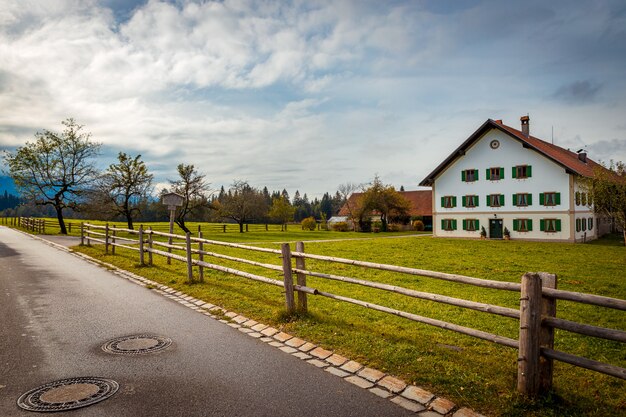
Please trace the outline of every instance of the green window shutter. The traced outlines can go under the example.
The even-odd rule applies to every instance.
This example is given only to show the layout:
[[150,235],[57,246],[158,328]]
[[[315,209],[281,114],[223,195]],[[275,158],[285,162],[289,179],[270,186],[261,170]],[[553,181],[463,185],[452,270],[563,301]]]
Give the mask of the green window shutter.
[[472,196],[473,202],[475,207],[478,207],[479,205],[479,200],[478,196]]
[[500,170],[500,179],[504,179],[504,167],[501,167]]
[[445,207],[445,197],[441,197],[441,207]]
[[489,180],[491,179],[490,170],[490,168],[487,168],[486,171],[486,179]]
[[530,206],[532,205],[532,194],[528,193],[530,194],[527,194],[527,205]]
[[514,206],[517,206],[518,204],[518,196],[517,194],[513,194],[512,197],[512,201]]
[[456,207],[457,203],[457,199],[456,196],[453,196],[452,199],[452,206],[455,207]]
[[489,207],[490,207],[490,195],[488,195],[490,194],[486,195],[486,206]]
[[517,168],[518,167],[514,166],[512,168],[512,178],[517,178]]
[[445,219],[442,219],[441,222],[441,229],[444,230],[445,230]]
[[532,168],[529,164],[526,169],[527,169],[527,176],[528,178],[532,177]]
[[466,173],[464,169],[461,173],[461,177],[463,182],[467,181],[466,180]]
[[517,219],[513,219],[513,229],[514,231],[518,231],[519,229],[519,220]]
[[475,230],[479,230],[479,221],[480,220],[476,219],[474,221],[475,226],[474,228]]
[[540,205],[545,205],[545,197],[544,193],[540,193],[539,195]]
[[505,202],[505,198],[504,194],[500,194],[499,198],[500,202],[500,206],[504,206]]
[[556,194],[555,201],[556,205],[560,205],[561,203],[560,193],[557,192]]
[[479,170],[477,169],[475,170],[474,171],[475,177],[475,181],[478,181],[479,177]]
[[528,231],[532,231],[532,219],[528,219],[527,222],[527,229]]
[[467,206],[467,198],[466,196],[462,196],[462,206],[465,207]]
[[540,231],[545,231],[545,219],[540,219]]
[[580,232],[581,227],[581,223],[580,219],[576,219],[576,231],[579,232]]
[[457,221],[458,220],[454,219],[452,221],[452,230],[457,230]]
[[468,220],[464,219],[462,221],[462,226],[463,230],[467,230],[467,221]]
[[561,231],[561,221],[560,219],[556,219],[556,231],[559,232]]

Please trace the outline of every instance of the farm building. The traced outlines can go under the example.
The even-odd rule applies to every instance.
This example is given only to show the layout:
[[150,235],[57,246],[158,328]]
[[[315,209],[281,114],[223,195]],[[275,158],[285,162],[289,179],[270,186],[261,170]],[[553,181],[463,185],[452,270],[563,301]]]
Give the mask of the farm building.
[[[430,230],[432,223],[432,190],[417,190],[415,191],[399,191],[398,193],[411,203],[410,210],[408,215],[414,218],[418,217],[422,219],[427,230]],[[358,206],[358,202],[362,194],[363,193],[353,193],[340,210],[336,218],[344,219],[341,221],[349,221],[350,217],[350,207],[354,208]],[[375,212],[371,220],[375,221],[379,219]]]
[[421,186],[433,186],[433,232],[436,237],[479,237],[483,226],[489,238],[502,238],[506,227],[512,238],[536,240],[579,242],[596,238],[610,230],[607,220],[594,214],[592,202],[588,198],[581,180],[593,176],[594,169],[601,166],[588,158],[586,152],[580,151],[576,153],[532,136],[529,132],[530,118],[524,115],[521,119],[521,131],[505,125],[499,120],[487,120],[421,182]]

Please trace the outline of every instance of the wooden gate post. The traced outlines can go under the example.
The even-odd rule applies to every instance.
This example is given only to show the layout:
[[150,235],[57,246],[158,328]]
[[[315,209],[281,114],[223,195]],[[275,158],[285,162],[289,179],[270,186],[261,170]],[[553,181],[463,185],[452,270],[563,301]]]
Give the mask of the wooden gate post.
[[287,314],[293,314],[295,311],[294,295],[293,284],[292,267],[291,262],[291,252],[290,247],[288,243],[284,243],[281,245],[282,259],[284,280],[284,284],[286,304]]
[[187,269],[188,281],[190,284],[193,283],[193,270],[191,246],[191,235],[188,231],[186,234],[186,251]]
[[[546,394],[551,390],[553,377],[553,359],[540,355],[540,377],[539,390],[541,394]],[[540,348],[554,349],[554,327],[542,325],[540,332]],[[541,317],[556,317],[556,299],[550,297],[542,296]],[[542,287],[556,289],[557,287],[557,275],[540,272]]]
[[539,392],[540,370],[540,349],[541,315],[542,302],[541,293],[541,278],[539,274],[535,273],[527,273],[522,276],[520,303],[520,325],[519,336],[518,369],[517,388],[518,392],[530,397],[536,396]]
[[138,231],[139,254],[140,261],[140,265],[144,267],[144,244],[143,229],[143,225],[140,225]]
[[105,228],[105,254],[108,254],[109,252],[109,227],[108,223],[106,223]]
[[80,230],[81,236],[81,241],[80,245],[83,246],[84,244],[84,222],[81,222],[81,232]]
[[[308,309],[307,294],[304,292],[298,291],[298,310],[303,313],[307,313]],[[302,286],[306,286],[306,275],[302,273],[297,273],[297,281],[298,285]],[[296,257],[296,268],[303,270],[305,269],[305,259],[302,257]],[[296,243],[296,252],[304,253],[304,242],[300,241]]]
[[153,245],[153,237],[152,228],[153,227],[149,226],[148,231],[148,249],[149,247],[148,254],[148,263],[151,267],[153,264],[153,255],[152,251]]
[[[202,252],[204,249],[203,242],[199,240],[198,244],[199,250],[199,259],[200,261],[204,261],[204,256]],[[199,265],[199,280],[200,282],[204,282],[204,269],[202,265]],[[198,237],[201,239],[203,238],[203,234],[201,230],[199,225]]]
[[115,255],[116,248],[115,243],[116,245],[116,229],[114,225],[112,229],[111,245],[111,249],[112,255]]

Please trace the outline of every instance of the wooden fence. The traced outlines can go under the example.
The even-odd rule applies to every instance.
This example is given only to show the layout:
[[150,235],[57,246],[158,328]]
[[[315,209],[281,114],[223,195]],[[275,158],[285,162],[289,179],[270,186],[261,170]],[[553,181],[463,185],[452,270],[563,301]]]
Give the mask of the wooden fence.
[[[307,295],[320,296],[357,305],[485,340],[518,350],[518,370],[517,391],[529,396],[547,392],[552,386],[553,361],[557,360],[626,380],[626,369],[620,367],[559,351],[554,349],[554,329],[560,329],[579,334],[626,343],[626,332],[556,318],[557,300],[565,300],[626,311],[626,300],[561,290],[557,289],[557,276],[549,273],[526,273],[521,278],[521,284],[489,280],[453,274],[305,253],[303,242],[297,242],[295,252],[291,251],[289,244],[283,243],[280,250],[203,239],[201,231],[198,236],[170,234],[140,227],[136,230],[86,224],[81,229],[81,244],[95,242],[104,244],[106,252],[114,254],[116,246],[138,251],[140,265],[152,265],[155,254],[186,263],[189,283],[194,281],[193,265],[198,267],[198,280],[203,281],[205,268],[223,272],[284,288],[286,311],[291,314],[297,310],[307,311],[308,305]],[[469,309],[519,320],[519,336],[518,340],[356,299],[325,292],[307,286],[307,276],[355,284],[416,298]],[[305,268],[307,259],[426,277],[485,288],[520,293],[520,308],[515,309],[472,301],[344,276],[316,272]],[[282,265],[273,265],[204,250],[207,244],[275,254],[282,256]],[[283,281],[269,278],[205,261],[205,256],[257,266],[282,273]],[[168,244],[154,237],[167,238]],[[172,253],[172,250],[181,251],[184,255]],[[136,238],[120,237],[122,233]],[[291,263],[295,258],[295,269]]]

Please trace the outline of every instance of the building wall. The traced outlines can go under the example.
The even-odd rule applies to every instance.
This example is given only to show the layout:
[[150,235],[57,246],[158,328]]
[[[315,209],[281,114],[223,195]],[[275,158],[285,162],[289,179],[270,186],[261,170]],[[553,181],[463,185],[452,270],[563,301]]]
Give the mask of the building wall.
[[[571,241],[584,239],[584,232],[576,232],[574,215],[585,218],[593,215],[591,209],[573,205],[575,193],[578,186],[565,169],[535,151],[523,147],[521,143],[502,132],[492,129],[486,133],[469,148],[465,154],[452,163],[435,179],[434,194],[434,215],[433,224],[435,236],[479,237],[479,231],[462,231],[462,219],[478,219],[480,226],[488,230],[489,219],[496,218],[503,220],[503,226],[510,230],[512,238]],[[540,220],[545,218],[560,219],[562,231],[551,233],[540,231]],[[560,193],[560,204],[555,206],[540,205],[540,193],[555,192]],[[532,169],[532,177],[525,179],[512,178],[512,167],[518,165],[530,165]],[[515,193],[532,193],[532,205],[524,207],[513,206],[513,197]],[[526,232],[513,231],[513,220],[518,218],[531,219],[533,230]],[[504,167],[504,178],[499,180],[486,180],[486,169],[493,167]],[[486,203],[487,194],[504,194],[504,204],[500,207],[489,207]],[[462,182],[461,172],[469,169],[478,169],[478,180],[474,182]],[[463,195],[478,195],[478,206],[474,208],[462,207],[462,199]],[[441,230],[441,219],[455,219],[457,223],[457,230],[451,231]],[[456,196],[457,204],[455,208],[446,208],[442,206],[441,196]],[[499,141],[499,146],[495,149],[490,148],[490,143],[494,140]],[[587,229],[587,239],[591,238]]]

